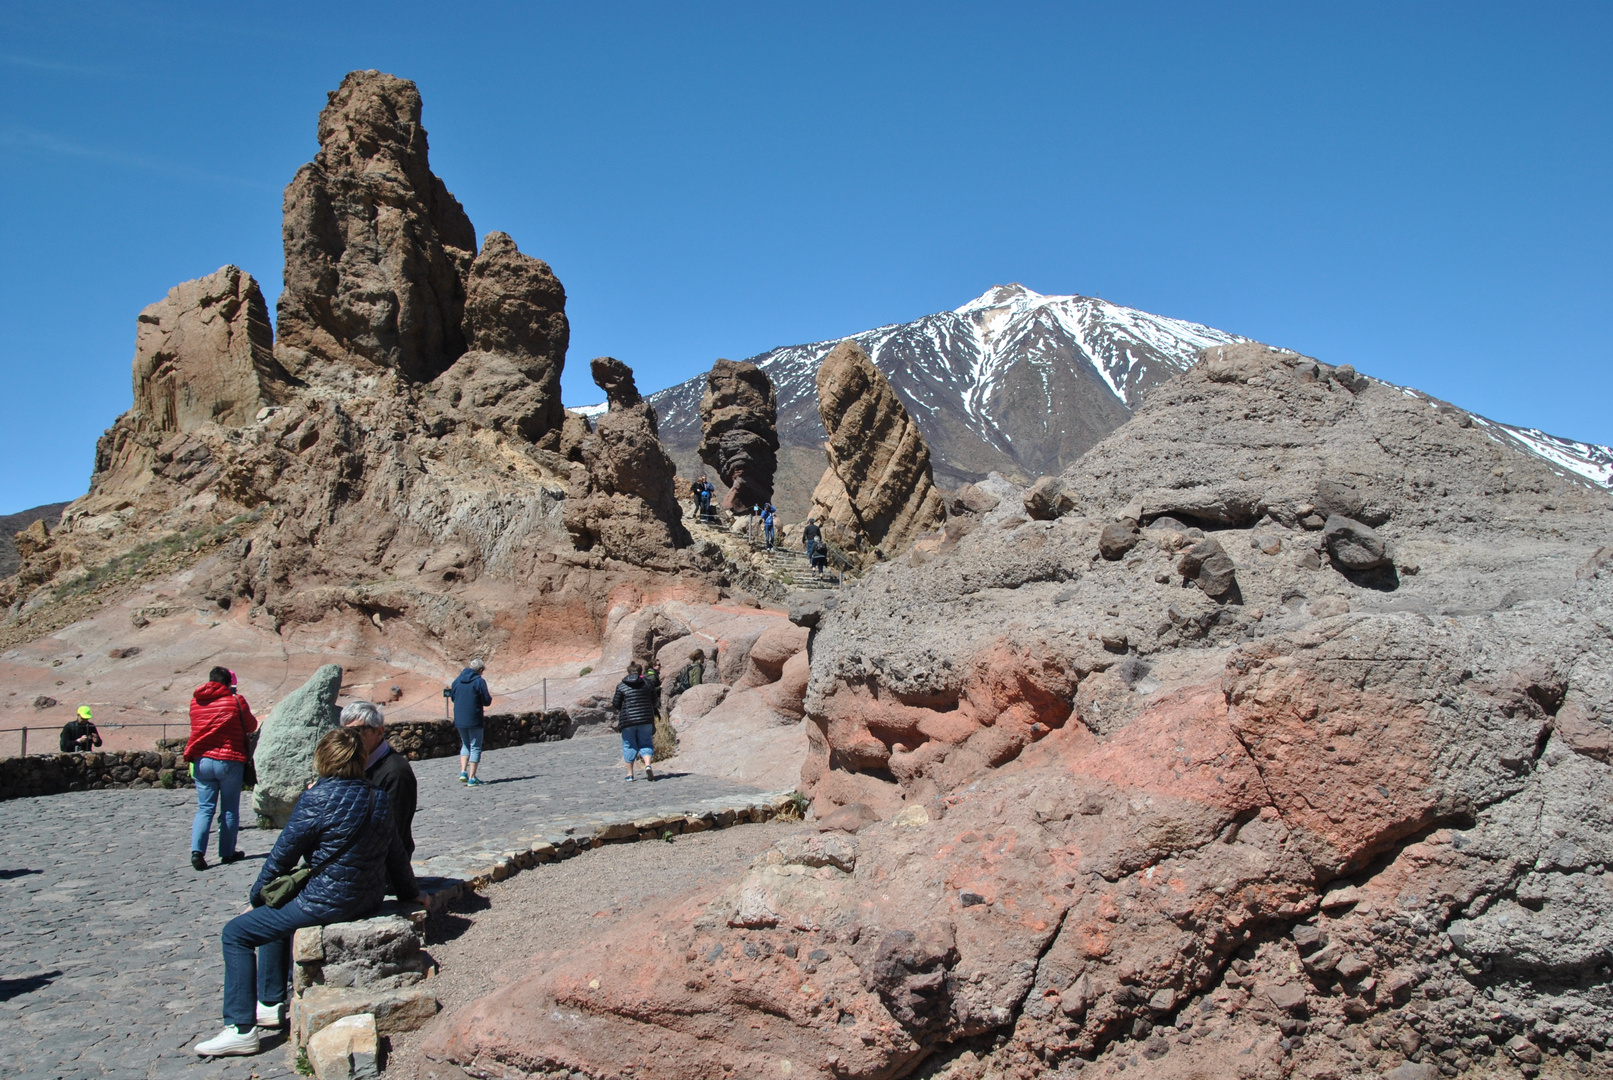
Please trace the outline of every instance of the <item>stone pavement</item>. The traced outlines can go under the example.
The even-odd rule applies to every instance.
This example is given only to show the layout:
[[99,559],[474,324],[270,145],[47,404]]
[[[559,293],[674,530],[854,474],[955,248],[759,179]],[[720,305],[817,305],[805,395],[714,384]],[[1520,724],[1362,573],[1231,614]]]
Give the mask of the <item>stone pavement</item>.
[[[188,1048],[219,1030],[222,984],[218,930],[244,906],[246,893],[277,833],[243,830],[239,844],[249,859],[196,874],[187,863],[194,792],[155,789],[75,793],[0,802],[0,1078],[23,1080],[91,1080],[183,1077],[204,1080],[296,1077],[292,1054],[278,1035],[258,1057],[201,1062]],[[475,867],[477,853],[498,853],[534,836],[592,836],[594,824],[712,801],[745,802],[756,790],[710,777],[673,774],[654,783],[622,781],[619,743],[611,736],[486,751],[479,788],[459,785],[457,757],[416,762],[421,807],[414,824],[417,864],[438,872],[446,865]]]

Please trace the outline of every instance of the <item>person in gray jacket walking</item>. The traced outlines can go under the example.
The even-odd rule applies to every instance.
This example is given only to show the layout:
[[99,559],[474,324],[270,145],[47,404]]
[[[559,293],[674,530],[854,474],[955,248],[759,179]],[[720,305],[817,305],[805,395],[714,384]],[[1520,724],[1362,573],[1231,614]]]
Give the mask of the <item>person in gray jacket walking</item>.
[[483,782],[476,777],[482,752],[484,730],[484,710],[492,701],[489,689],[482,675],[484,664],[480,658],[472,660],[448,689],[448,695],[453,703],[454,722],[461,739],[461,766],[460,781],[475,787]]

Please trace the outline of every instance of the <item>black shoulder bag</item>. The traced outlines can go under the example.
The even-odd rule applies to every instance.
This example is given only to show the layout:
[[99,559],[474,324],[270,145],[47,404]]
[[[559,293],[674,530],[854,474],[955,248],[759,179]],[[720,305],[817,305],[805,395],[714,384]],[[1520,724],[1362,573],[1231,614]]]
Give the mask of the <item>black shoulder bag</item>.
[[323,871],[347,853],[365,831],[372,815],[377,791],[372,787],[365,812],[358,826],[338,851],[315,867],[304,865],[269,880],[259,892],[259,896],[265,905],[277,909],[283,907],[297,896],[311,879]]

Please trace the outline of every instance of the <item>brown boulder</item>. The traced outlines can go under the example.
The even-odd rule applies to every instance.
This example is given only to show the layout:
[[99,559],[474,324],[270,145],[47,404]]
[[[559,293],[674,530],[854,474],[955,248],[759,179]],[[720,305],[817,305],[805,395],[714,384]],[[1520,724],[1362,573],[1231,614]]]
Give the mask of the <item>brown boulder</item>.
[[642,566],[671,566],[678,563],[677,550],[692,546],[674,490],[675,467],[658,440],[656,410],[638,393],[631,369],[615,358],[603,357],[591,362],[595,381],[608,394],[610,407],[576,449],[581,462],[573,466],[563,520],[578,551],[597,551],[609,557]]
[[849,341],[837,345],[824,359],[817,375],[820,414],[829,437],[826,448],[830,464],[813,495],[812,516],[824,524],[826,533],[839,537],[843,548],[883,553],[887,557],[900,553],[919,536],[945,524],[945,506],[933,481],[927,444],[890,385],[861,348]]
[[1374,529],[1356,520],[1334,514],[1326,519],[1324,527],[1324,541],[1333,563],[1343,571],[1368,571],[1389,565],[1393,561],[1383,540]]
[[730,489],[722,504],[731,511],[740,511],[772,501],[778,448],[776,392],[766,372],[752,363],[718,359],[707,376],[707,387],[698,407],[703,433],[698,452],[701,460],[713,468]]
[[1177,563],[1177,569],[1184,579],[1194,581],[1206,595],[1219,599],[1233,595],[1236,589],[1235,565],[1216,539],[1207,537],[1198,541],[1181,553]]
[[982,515],[988,513],[1000,504],[1000,498],[971,483],[967,483],[958,489],[952,499],[949,509],[953,515],[967,514]]
[[421,124],[421,98],[414,83],[372,70],[349,72],[321,112],[318,126],[319,152],[289,183],[284,198],[285,287],[278,300],[277,354],[286,368],[301,378],[331,377],[344,382],[343,368],[391,369],[414,381],[428,381],[443,373],[467,349],[462,324],[466,299],[464,280],[475,254],[475,232],[461,205],[429,168],[426,131]]
[[1027,489],[1022,499],[1026,512],[1032,518],[1038,520],[1053,520],[1073,510],[1076,503],[1058,477],[1044,476]]
[[1098,542],[1099,552],[1105,560],[1116,561],[1122,558],[1140,542],[1141,538],[1137,523],[1134,519],[1125,519],[1105,526],[1099,535]]

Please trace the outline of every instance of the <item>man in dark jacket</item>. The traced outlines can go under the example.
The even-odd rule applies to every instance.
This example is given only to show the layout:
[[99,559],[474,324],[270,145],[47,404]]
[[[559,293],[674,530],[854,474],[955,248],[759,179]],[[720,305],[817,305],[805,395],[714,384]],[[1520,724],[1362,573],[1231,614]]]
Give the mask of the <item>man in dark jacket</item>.
[[78,707],[77,718],[64,726],[60,734],[59,746],[61,752],[87,751],[103,745],[103,741],[92,721],[92,711],[88,705]]
[[492,699],[487,684],[482,676],[484,665],[482,659],[473,659],[447,691],[453,703],[454,722],[461,739],[461,781],[475,787],[481,783],[477,776],[483,741],[484,708],[491,704]]
[[635,780],[634,767],[639,759],[643,758],[646,780],[653,781],[654,729],[659,692],[659,685],[643,678],[641,664],[633,662],[628,665],[626,678],[618,685],[612,699],[611,708],[618,711],[618,726],[621,734],[627,781]]
[[[365,778],[388,795],[398,836],[406,853],[412,856],[415,846],[412,836],[412,820],[417,810],[418,794],[417,781],[408,759],[393,749],[385,737],[384,718],[378,707],[368,701],[356,701],[344,708],[340,718],[343,726],[355,729],[362,739],[366,757]],[[393,881],[394,889],[407,888],[407,883]]]
[[802,530],[804,547],[815,576],[821,575],[826,559],[826,551],[822,537],[821,528],[814,518],[808,518]]

